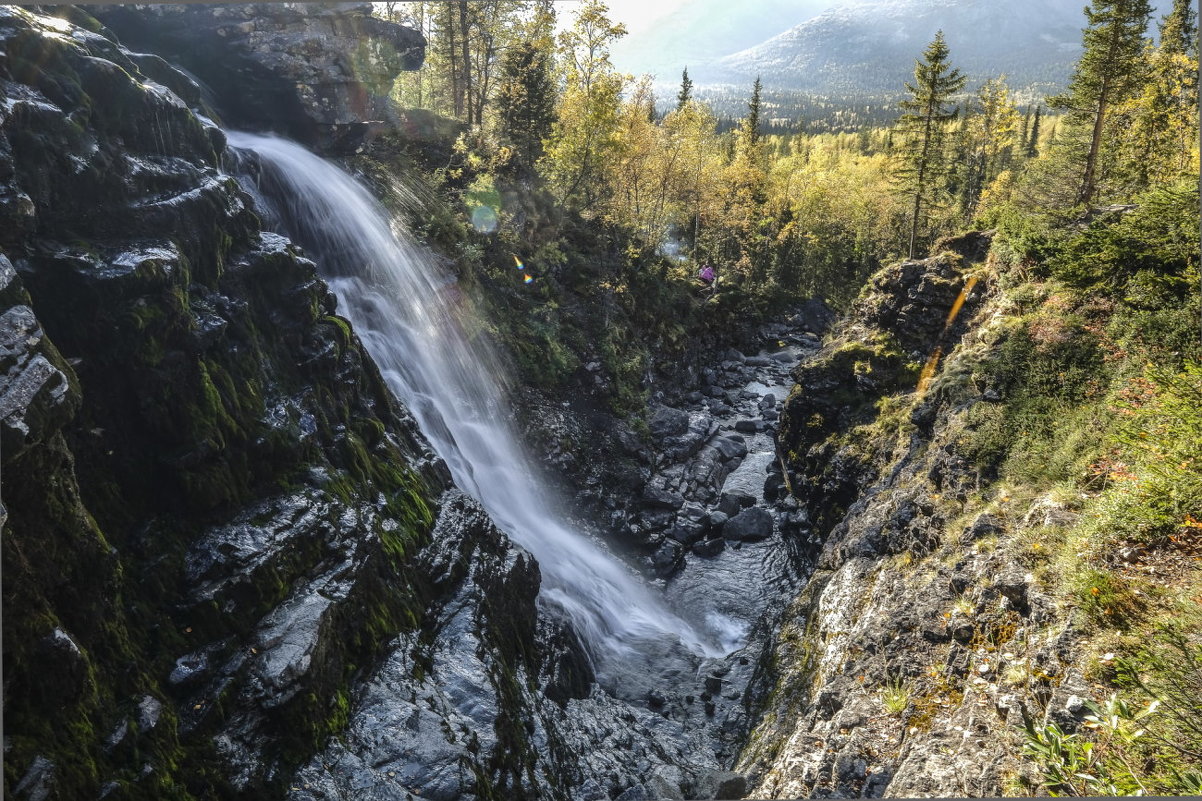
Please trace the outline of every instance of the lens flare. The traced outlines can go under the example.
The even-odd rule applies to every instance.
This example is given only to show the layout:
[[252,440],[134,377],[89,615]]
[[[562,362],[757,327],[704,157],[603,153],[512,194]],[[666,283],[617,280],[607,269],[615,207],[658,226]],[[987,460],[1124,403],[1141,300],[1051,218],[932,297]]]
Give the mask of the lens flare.
[[530,274],[526,273],[525,272],[523,282],[528,285],[533,283],[534,279]]
[[520,258],[513,254],[513,258],[517,269],[520,270],[524,270],[524,265]]
[[471,223],[476,230],[482,233],[492,233],[497,229],[498,219],[496,211],[490,207],[485,205],[481,205],[474,208],[471,215]]

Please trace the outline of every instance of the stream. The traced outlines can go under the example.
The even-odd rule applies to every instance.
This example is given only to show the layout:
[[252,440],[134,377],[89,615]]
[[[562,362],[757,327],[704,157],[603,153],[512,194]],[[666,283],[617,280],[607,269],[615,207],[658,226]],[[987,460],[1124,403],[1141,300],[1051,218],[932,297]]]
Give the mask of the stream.
[[[283,139],[231,132],[230,145],[257,157],[258,171],[242,179],[267,221],[314,253],[332,291],[392,389],[413,414],[460,488],[481,504],[496,525],[535,557],[542,574],[538,601],[545,613],[567,620],[588,654],[596,683],[588,696],[555,708],[535,692],[526,701],[530,737],[559,743],[571,768],[546,766],[545,775],[573,771],[568,798],[637,800],[642,797],[738,797],[741,777],[726,772],[749,725],[749,690],[784,600],[793,596],[801,578],[792,542],[805,521],[804,511],[780,505],[783,484],[772,438],[779,407],[790,387],[789,371],[818,338],[784,324],[769,331],[761,351],[750,356],[731,350],[676,407],[657,406],[650,420],[656,467],[630,524],[631,534],[656,544],[649,577],[610,552],[600,536],[570,525],[510,423],[499,359],[480,339],[471,338],[449,286],[453,280],[430,254],[416,246],[366,189],[340,168]],[[487,657],[473,598],[466,596],[444,609],[432,649],[406,637],[360,690],[346,736],[301,772],[296,798],[459,798],[467,782],[457,730],[478,748],[499,747],[493,735],[508,711],[496,668]],[[420,650],[433,673],[413,661]]]

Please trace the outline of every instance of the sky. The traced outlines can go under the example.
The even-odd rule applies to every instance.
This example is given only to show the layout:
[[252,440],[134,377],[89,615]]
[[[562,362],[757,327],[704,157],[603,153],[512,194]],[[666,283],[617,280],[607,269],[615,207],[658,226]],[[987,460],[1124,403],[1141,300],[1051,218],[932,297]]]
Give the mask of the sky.
[[[607,0],[610,20],[625,23],[630,33],[648,28],[657,20],[686,4],[690,0]],[[564,27],[569,26],[578,2],[574,0],[557,0],[556,9],[560,25]]]

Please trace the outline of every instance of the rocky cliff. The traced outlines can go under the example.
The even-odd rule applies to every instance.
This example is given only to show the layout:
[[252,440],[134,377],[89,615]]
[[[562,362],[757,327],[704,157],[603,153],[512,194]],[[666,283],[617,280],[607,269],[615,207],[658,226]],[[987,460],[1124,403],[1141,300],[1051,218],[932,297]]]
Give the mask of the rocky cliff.
[[173,64],[186,68],[220,104],[226,123],[244,129],[274,131],[325,151],[354,149],[370,128],[395,123],[399,117],[389,95],[398,72],[420,68],[424,58],[426,41],[419,32],[373,17],[371,3],[336,3],[320,4],[266,3],[225,5],[179,4],[98,7],[90,10],[129,47],[169,55]]
[[[3,482],[5,794],[31,799],[277,797],[288,791],[294,771],[348,725],[354,688],[376,669],[406,655],[401,687],[433,685],[445,700],[420,732],[443,746],[450,775],[421,759],[418,780],[452,788],[447,797],[508,785],[532,756],[510,695],[519,668],[531,677],[527,694],[561,702],[586,692],[591,675],[573,638],[534,612],[539,572],[472,503],[452,491],[446,471],[382,381],[309,260],[287,239],[265,230],[228,168],[237,163],[219,130],[200,112],[200,88],[160,58],[121,48],[91,17],[69,10],[70,20],[8,7],[0,10],[0,210],[0,339]],[[497,737],[482,746],[451,726],[459,703],[427,654],[454,598],[462,632],[479,632],[482,691],[501,698]]]
[[785,404],[779,443],[795,495],[811,512],[815,571],[788,611],[764,671],[769,693],[738,765],[759,777],[753,797],[932,796],[1000,795],[1023,785],[1022,726],[1029,719],[1071,720],[1085,694],[1074,651],[1075,631],[1052,594],[1032,577],[1030,562],[1015,542],[1074,520],[1070,510],[1047,496],[1015,501],[964,455],[968,410],[1003,400],[978,367],[1004,337],[1000,321],[1006,304],[996,289],[988,235],[971,235],[936,246],[937,256],[890,266],[875,276],[847,318],[819,352],[795,370],[796,385]]

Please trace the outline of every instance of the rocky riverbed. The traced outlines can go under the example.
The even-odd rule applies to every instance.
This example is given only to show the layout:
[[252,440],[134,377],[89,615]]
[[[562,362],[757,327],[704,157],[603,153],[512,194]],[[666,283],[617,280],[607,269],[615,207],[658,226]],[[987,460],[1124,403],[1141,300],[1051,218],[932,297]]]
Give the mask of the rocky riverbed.
[[[647,464],[643,488],[629,497],[608,493],[609,502],[633,510],[619,520],[615,550],[631,544],[630,563],[664,594],[670,607],[709,635],[711,652],[699,655],[674,640],[635,641],[625,652],[586,655],[570,632],[557,626],[555,610],[541,604],[542,621],[530,641],[542,655],[510,665],[498,664],[495,620],[497,594],[520,593],[530,620],[535,620],[537,569],[523,553],[480,519],[492,545],[484,549],[461,538],[468,529],[439,520],[436,539],[443,555],[428,567],[437,575],[456,562],[465,573],[428,631],[399,639],[379,670],[354,692],[347,733],[301,771],[290,792],[297,799],[338,798],[457,798],[471,780],[468,755],[498,748],[498,734],[511,725],[514,738],[533,748],[524,777],[513,776],[512,794],[565,795],[574,799],[737,798],[747,793],[748,777],[729,770],[753,721],[748,716],[760,689],[755,683],[781,613],[805,577],[805,513],[787,497],[774,441],[778,405],[791,387],[790,370],[819,343],[800,319],[766,328],[754,353],[725,350],[715,366],[698,374],[698,388],[678,393],[675,405],[659,404],[650,421],[649,437],[637,446]],[[453,517],[474,504],[461,496]]]

